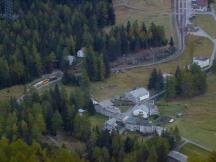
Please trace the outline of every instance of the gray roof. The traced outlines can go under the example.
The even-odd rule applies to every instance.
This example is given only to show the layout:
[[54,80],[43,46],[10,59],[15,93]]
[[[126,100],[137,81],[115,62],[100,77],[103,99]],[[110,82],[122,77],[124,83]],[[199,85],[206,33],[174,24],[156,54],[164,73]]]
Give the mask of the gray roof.
[[147,90],[144,88],[139,88],[137,89],[136,89],[132,91],[129,92],[129,95],[130,93],[133,97],[138,98],[143,96],[149,94],[148,90]]
[[178,160],[180,162],[187,162],[188,157],[185,155],[179,152],[175,151],[170,151],[168,155],[168,157],[172,158],[173,159]]

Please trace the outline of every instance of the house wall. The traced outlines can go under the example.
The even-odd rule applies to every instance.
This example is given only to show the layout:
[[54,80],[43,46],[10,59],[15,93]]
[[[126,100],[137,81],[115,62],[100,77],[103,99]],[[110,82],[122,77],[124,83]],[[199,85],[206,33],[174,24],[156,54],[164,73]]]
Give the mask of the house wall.
[[202,68],[209,66],[210,62],[210,60],[208,59],[204,61],[196,60],[195,60],[192,62],[198,65]]

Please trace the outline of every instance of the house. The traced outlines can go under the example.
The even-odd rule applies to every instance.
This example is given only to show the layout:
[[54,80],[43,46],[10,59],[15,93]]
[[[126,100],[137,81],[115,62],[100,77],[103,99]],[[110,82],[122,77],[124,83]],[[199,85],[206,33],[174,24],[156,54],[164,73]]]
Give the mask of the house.
[[194,57],[193,60],[193,64],[197,64],[197,65],[201,67],[199,68],[204,68],[210,65],[210,59],[209,58],[199,57]]
[[169,151],[168,158],[168,162],[187,162],[188,158],[187,156],[179,152],[175,151],[171,151],[170,153]]
[[66,57],[67,62],[68,60],[69,65],[72,65],[75,61],[76,57],[75,59],[75,56],[69,55]]
[[104,127],[104,129],[109,131],[111,134],[112,130],[116,130],[117,128],[117,120],[114,118],[113,118],[109,119],[109,120],[105,122]]
[[144,88],[138,88],[134,90],[126,93],[125,96],[126,99],[135,103],[138,103],[147,99],[151,96],[150,95],[149,91]]
[[114,104],[109,100],[105,100],[103,101],[102,101],[98,103],[95,104],[95,108],[96,112],[101,114],[105,116],[111,117],[115,117],[121,113],[120,109],[114,106]]
[[80,58],[84,58],[85,57],[84,48],[80,49],[77,53],[77,57]]
[[194,11],[199,12],[207,12],[208,10],[208,0],[192,0],[192,7]]

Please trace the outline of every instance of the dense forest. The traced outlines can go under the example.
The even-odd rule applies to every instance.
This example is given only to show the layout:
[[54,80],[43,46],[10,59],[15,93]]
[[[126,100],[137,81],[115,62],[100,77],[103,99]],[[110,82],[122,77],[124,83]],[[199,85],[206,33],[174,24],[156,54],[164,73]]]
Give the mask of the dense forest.
[[[94,77],[92,73],[88,72],[88,75],[91,81],[102,80],[109,76],[109,61],[114,61],[120,56],[128,54],[132,51],[143,48],[147,48],[166,45],[168,43],[162,26],[158,26],[152,23],[148,29],[144,23],[141,25],[136,22],[132,23],[128,22],[127,26],[113,26],[115,23],[115,16],[113,6],[111,0],[55,0],[51,1],[47,0],[18,0],[14,2],[15,14],[19,16],[16,20],[10,21],[0,20],[0,34],[0,87],[4,87],[16,84],[20,84],[28,82],[44,73],[50,72],[54,69],[64,69],[65,65],[65,57],[68,55],[75,55],[78,50],[84,47],[91,48],[96,58],[98,58],[97,65],[93,65],[101,68],[100,77]],[[104,30],[107,26],[109,30]],[[95,62],[94,60],[90,60],[90,62]],[[93,73],[99,73],[95,72],[93,68]]]

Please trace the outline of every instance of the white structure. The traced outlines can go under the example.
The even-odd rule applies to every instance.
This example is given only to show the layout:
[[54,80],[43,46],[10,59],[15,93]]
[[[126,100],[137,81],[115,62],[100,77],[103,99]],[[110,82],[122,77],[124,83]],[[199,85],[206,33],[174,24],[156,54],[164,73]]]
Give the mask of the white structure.
[[77,53],[77,57],[82,58],[84,58],[85,57],[84,48],[80,49]]
[[104,100],[97,104],[95,104],[95,108],[96,112],[109,117],[113,117],[111,118],[115,117],[121,113],[119,108],[115,107],[111,101],[109,100]]
[[125,98],[129,100],[130,101],[135,102],[133,103],[138,103],[149,98],[150,96],[150,95],[149,91],[144,88],[138,88],[134,90],[126,93],[125,96]]
[[199,68],[204,68],[210,65],[210,59],[208,58],[198,57],[194,57],[193,60],[193,64],[197,64],[197,65],[201,67]]
[[71,65],[75,62],[76,57],[75,59],[75,56],[69,55],[67,56],[67,60],[70,66]]

